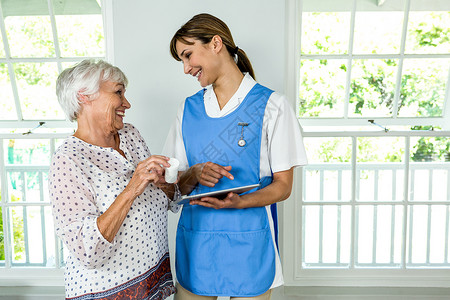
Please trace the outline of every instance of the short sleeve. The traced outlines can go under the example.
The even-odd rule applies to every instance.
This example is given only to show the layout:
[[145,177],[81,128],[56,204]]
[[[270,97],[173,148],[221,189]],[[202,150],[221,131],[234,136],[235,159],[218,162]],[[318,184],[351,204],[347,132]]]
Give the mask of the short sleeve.
[[180,162],[180,166],[179,171],[186,171],[189,167],[182,134],[182,125],[184,106],[185,100],[183,103],[179,106],[176,119],[172,125],[165,142],[162,153],[169,157],[173,157],[177,158]]
[[292,108],[284,95],[273,93],[270,98],[266,108],[265,118],[268,118],[268,125],[267,132],[269,159],[272,171],[273,173],[288,170],[293,167],[301,166],[307,164],[307,159],[303,141],[302,131],[299,123]]

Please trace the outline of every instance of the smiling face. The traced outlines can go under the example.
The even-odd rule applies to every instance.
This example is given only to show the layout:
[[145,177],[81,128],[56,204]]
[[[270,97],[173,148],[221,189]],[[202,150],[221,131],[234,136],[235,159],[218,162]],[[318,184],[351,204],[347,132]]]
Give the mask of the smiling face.
[[125,86],[120,83],[109,81],[101,82],[98,97],[91,101],[91,120],[94,122],[98,122],[100,126],[104,127],[105,131],[116,132],[124,127],[123,119],[125,115],[125,110],[129,109],[131,105],[125,97]]
[[217,70],[218,63],[217,50],[212,41],[210,43],[204,44],[198,40],[191,38],[186,38],[187,41],[194,43],[191,45],[185,44],[177,40],[176,47],[177,53],[183,64],[184,69],[184,73],[196,77],[202,87],[212,84],[217,80],[218,73]]

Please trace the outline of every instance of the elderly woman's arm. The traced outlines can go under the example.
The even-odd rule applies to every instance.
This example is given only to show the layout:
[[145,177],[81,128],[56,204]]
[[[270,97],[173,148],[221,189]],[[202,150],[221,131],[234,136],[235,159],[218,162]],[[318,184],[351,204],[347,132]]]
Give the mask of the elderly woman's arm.
[[100,212],[95,204],[95,193],[90,184],[85,174],[75,165],[71,159],[61,154],[55,154],[52,159],[52,163],[50,167],[49,186],[56,233],[79,263],[88,268],[93,268],[98,265],[108,257],[113,245],[103,237],[97,226],[97,219],[100,214]]
[[[87,177],[74,163],[69,157],[61,154],[55,154],[50,169],[50,175],[49,186],[56,231],[57,235],[61,238],[73,255],[80,263],[89,268],[94,268],[102,262],[107,259],[114,243],[114,238],[121,226],[135,198],[140,195],[150,182],[155,180],[162,172],[161,164],[167,164],[166,160],[158,156],[153,156],[140,163],[136,169],[132,178],[125,189],[113,200],[109,208],[102,215],[95,202],[95,193],[90,184]],[[153,168],[154,172],[148,172]]]
[[98,227],[103,236],[110,242],[112,241],[120,228],[134,200],[143,192],[150,182],[156,183],[162,179],[163,170],[163,166],[170,166],[167,162],[167,158],[159,155],[152,155],[147,159],[139,163],[134,172],[133,176],[123,192],[119,194],[115,200],[111,205],[102,215],[98,217],[97,222]]

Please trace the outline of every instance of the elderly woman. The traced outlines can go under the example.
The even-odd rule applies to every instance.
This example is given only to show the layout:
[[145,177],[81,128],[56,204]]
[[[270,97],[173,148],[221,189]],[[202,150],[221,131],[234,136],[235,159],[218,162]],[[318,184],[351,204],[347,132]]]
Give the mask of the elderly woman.
[[57,92],[58,100],[71,121],[77,120],[77,130],[54,153],[51,164],[49,186],[56,232],[67,247],[70,253],[66,263],[65,278],[66,299],[164,299],[175,292],[170,267],[167,234],[167,211],[174,189],[163,180],[164,168],[169,166],[167,156],[152,155],[137,129],[129,124],[124,123],[125,111],[131,107],[125,96],[127,80],[121,70],[103,61],[84,60],[77,65],[62,72],[57,81]]

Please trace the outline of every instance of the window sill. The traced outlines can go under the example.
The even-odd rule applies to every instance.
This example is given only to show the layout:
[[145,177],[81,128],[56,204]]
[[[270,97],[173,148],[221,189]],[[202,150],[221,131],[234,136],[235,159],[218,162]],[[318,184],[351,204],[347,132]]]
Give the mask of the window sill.
[[402,299],[448,299],[448,295],[450,295],[450,288],[436,288],[406,287],[336,287],[324,286],[320,287],[310,286],[297,287],[289,286],[284,286],[284,296],[291,296],[300,297],[300,299],[313,299],[317,300],[322,299],[331,299],[335,300],[340,299]]
[[35,268],[15,268],[11,269],[0,269],[0,287],[33,287],[37,286],[42,287],[64,287],[64,269],[57,269]]
[[376,270],[372,269],[356,270],[339,270],[335,269],[321,270],[299,270],[293,279],[286,278],[286,286],[299,287],[373,287],[406,288],[443,288],[450,292],[450,269],[434,269],[420,270],[416,269],[400,270]]
[[64,286],[60,287],[61,286],[29,287],[6,287],[0,286],[0,300],[20,300],[27,299],[42,300],[59,300],[65,298],[65,293]]

